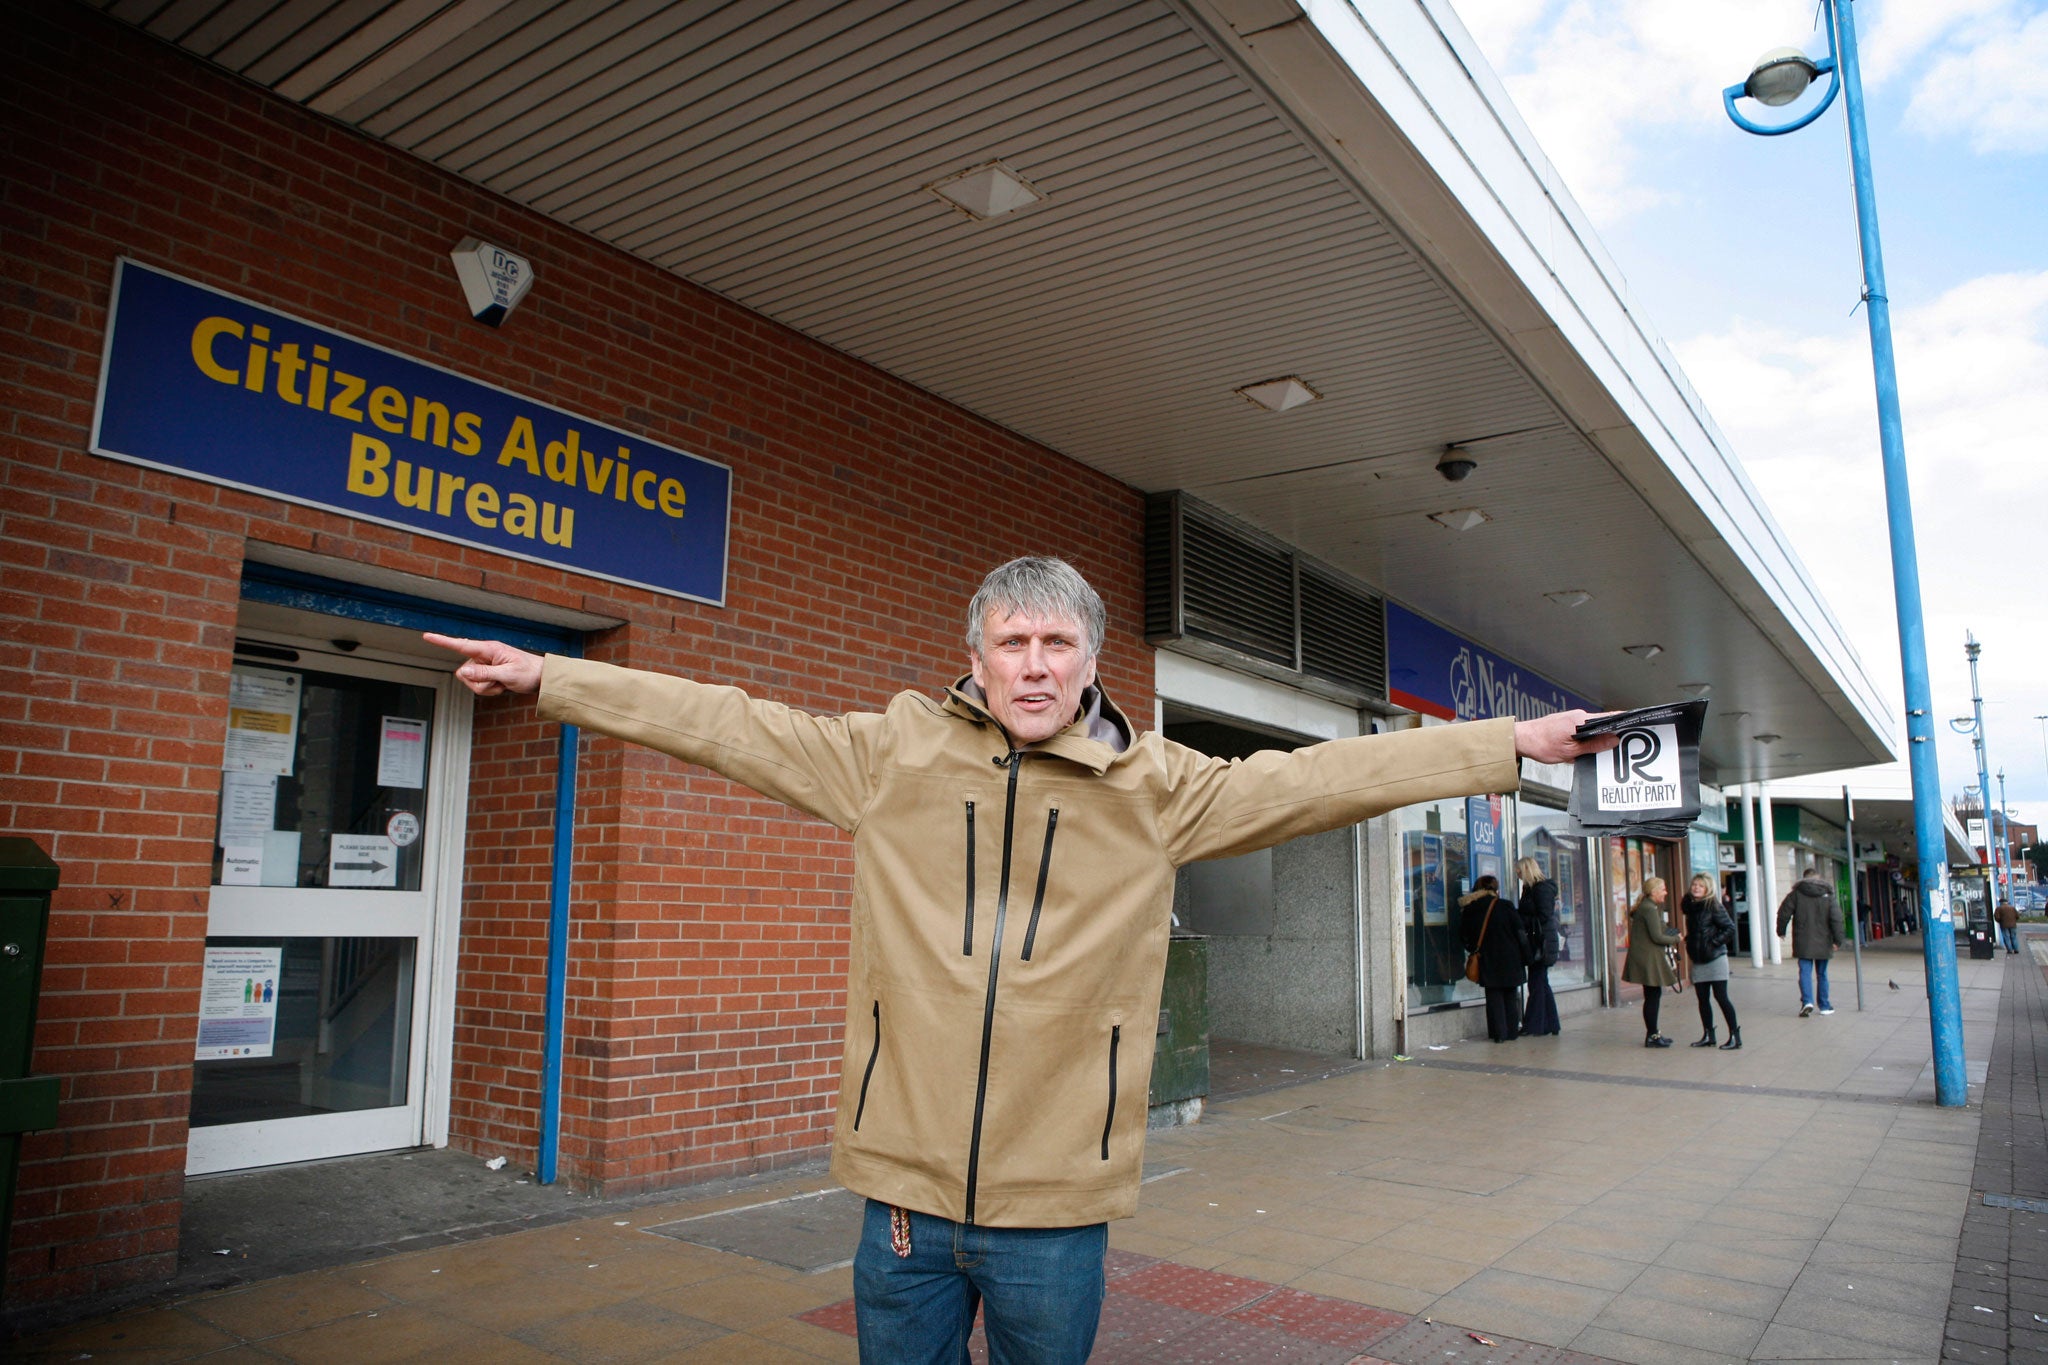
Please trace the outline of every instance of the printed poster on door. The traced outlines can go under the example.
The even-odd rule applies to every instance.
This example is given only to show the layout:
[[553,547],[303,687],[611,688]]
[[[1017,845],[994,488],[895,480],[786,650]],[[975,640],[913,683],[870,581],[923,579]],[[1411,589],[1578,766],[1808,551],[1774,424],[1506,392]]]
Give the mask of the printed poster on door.
[[195,1060],[259,1058],[272,1056],[277,1014],[277,992],[281,974],[282,947],[207,947],[205,951],[199,1024],[195,1053]]
[[235,664],[230,675],[229,718],[222,769],[290,777],[293,773],[303,677],[296,673]]

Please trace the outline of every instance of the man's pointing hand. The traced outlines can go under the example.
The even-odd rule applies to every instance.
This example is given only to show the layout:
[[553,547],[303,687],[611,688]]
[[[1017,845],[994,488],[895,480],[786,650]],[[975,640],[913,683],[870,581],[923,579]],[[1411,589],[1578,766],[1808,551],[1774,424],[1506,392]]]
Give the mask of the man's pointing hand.
[[479,696],[495,696],[503,693],[532,694],[540,689],[543,658],[496,640],[481,641],[451,637],[429,632],[422,635],[426,643],[466,655],[467,661],[455,669],[455,677]]

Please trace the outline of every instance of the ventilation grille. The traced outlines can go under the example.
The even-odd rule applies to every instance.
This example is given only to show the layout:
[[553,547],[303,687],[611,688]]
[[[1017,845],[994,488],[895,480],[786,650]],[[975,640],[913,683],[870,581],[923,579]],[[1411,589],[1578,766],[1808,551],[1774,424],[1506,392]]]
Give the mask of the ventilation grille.
[[1148,498],[1145,577],[1147,638],[1264,675],[1279,677],[1348,699],[1384,699],[1387,683],[1383,600],[1330,569],[1182,493],[1170,492]]

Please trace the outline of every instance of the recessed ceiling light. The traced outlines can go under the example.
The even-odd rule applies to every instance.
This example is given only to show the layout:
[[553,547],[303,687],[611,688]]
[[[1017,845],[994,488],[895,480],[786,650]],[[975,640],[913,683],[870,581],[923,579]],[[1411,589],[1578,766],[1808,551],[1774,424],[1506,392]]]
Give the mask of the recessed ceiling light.
[[1317,400],[1322,396],[1301,378],[1294,376],[1287,376],[1244,386],[1235,391],[1239,396],[1256,405],[1275,412],[1283,412]]
[[1707,696],[1711,690],[1711,682],[1690,682],[1679,684],[1677,690],[1688,697],[1696,699]]
[[933,182],[926,188],[978,220],[991,219],[1037,202],[1046,197],[1021,176],[999,162],[992,162]]
[[1767,746],[1774,744],[1782,738],[1779,734],[1766,732],[1753,734],[1752,738],[1756,743]]
[[1478,508],[1460,508],[1437,513],[1429,514],[1429,519],[1449,529],[1460,531],[1467,531],[1489,521],[1490,517]]
[[1651,643],[1642,643],[1623,647],[1625,653],[1638,658],[1646,660],[1652,659],[1664,652],[1664,648],[1661,644]]
[[1592,593],[1582,590],[1561,590],[1544,594],[1548,599],[1562,606],[1570,608],[1577,607],[1592,599]]

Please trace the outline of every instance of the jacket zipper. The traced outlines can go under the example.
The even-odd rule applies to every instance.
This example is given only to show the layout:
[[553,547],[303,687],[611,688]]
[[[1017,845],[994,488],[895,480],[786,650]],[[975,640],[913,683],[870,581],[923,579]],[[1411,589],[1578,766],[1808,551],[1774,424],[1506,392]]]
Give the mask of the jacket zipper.
[[1021,954],[1022,960],[1028,961],[1032,958],[1033,947],[1047,884],[1050,862],[1059,811],[1056,806],[1049,811],[1032,909]]
[[853,1128],[854,1132],[858,1130],[864,1111],[872,1074],[879,1056],[880,1036],[880,1026],[879,1021],[880,1007],[878,998],[873,1004],[874,1040],[869,1059],[864,1070]]
[[1008,767],[1007,790],[999,886],[990,948],[982,1034],[965,1187],[965,1223],[974,1224],[979,1161],[988,1079],[994,1013],[1011,870],[1011,848],[1014,831],[1016,797],[1022,754],[1012,748],[1006,759],[993,760]]
[[966,887],[963,938],[963,955],[971,957],[973,944],[973,923],[975,903],[975,802],[969,799],[965,804],[966,841],[965,874]]
[[1115,1115],[1117,1092],[1117,1066],[1121,1026],[1113,1025],[1109,1051],[1108,1068],[1108,1079],[1109,1097],[1101,1145],[1101,1160],[1106,1161],[1110,1160],[1109,1143]]

